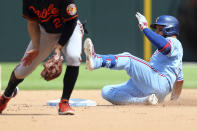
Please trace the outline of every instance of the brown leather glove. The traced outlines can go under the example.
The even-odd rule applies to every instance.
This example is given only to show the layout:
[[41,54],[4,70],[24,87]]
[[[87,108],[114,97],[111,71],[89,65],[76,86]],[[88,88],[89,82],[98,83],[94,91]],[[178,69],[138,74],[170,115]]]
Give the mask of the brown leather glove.
[[43,64],[44,68],[42,72],[41,71],[41,76],[47,81],[51,80],[56,78],[61,74],[62,70],[63,56],[59,56],[56,54],[53,55]]

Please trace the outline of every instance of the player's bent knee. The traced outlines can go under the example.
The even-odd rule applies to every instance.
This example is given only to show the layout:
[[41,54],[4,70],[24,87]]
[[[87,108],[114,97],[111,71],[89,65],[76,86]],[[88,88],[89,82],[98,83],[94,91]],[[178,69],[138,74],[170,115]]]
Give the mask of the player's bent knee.
[[130,56],[131,54],[128,52],[124,52],[121,54]]
[[114,92],[113,94],[112,88],[108,87],[104,87],[103,89],[102,87],[102,97],[109,102],[115,105],[122,105],[123,103],[116,100],[115,96],[114,98]]
[[113,96],[112,87],[108,86],[106,86],[102,88],[102,97],[106,100],[112,103],[114,100]]
[[104,99],[108,99],[109,95],[109,87],[103,87],[102,90],[102,96]]

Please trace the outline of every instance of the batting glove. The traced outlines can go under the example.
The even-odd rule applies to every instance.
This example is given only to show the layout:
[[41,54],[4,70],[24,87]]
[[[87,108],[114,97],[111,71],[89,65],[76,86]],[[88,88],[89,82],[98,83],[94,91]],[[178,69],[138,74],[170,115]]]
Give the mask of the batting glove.
[[136,18],[137,18],[140,30],[142,31],[146,28],[148,28],[148,23],[145,17],[138,12],[136,14]]

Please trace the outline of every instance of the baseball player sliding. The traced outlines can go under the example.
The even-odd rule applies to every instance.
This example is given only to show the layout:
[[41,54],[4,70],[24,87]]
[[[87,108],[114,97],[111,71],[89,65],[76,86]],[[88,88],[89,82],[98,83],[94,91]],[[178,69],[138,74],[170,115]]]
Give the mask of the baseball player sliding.
[[[56,61],[61,59],[61,51],[64,54],[67,67],[64,77],[63,82],[63,91],[60,104],[59,102],[59,115],[74,114],[74,110],[69,106],[69,99],[71,95],[73,89],[78,76],[79,69],[81,56],[82,44],[83,28],[81,24],[78,19],[77,9],[74,0],[43,0],[39,1],[35,0],[23,0],[23,15],[27,20],[27,26],[28,30],[31,40],[27,48],[24,56],[18,66],[14,70],[11,75],[8,85],[4,93],[0,97],[0,114],[5,109],[7,104],[12,97],[12,95],[15,90],[17,85],[23,81],[28,75],[32,73],[37,66],[45,59],[49,56],[49,55],[54,49],[54,53],[53,57]],[[57,72],[53,74],[55,75],[50,75],[45,71],[42,73],[43,77],[47,80],[53,79],[53,77],[56,77],[60,74],[55,74],[62,71],[56,71],[52,70],[52,72]],[[54,68],[62,67],[59,65]],[[49,65],[45,64],[45,68]]]
[[88,37],[85,41],[84,45],[84,49],[86,56],[86,66],[88,70],[94,70],[102,67],[107,68],[114,70],[125,70],[130,77],[130,78],[127,82],[117,85],[111,85],[105,86],[102,90],[102,95],[104,99],[114,104],[120,105],[123,104],[134,104],[138,103],[155,105],[163,101],[166,96],[172,91],[171,100],[177,99],[180,95],[183,83],[182,61],[183,53],[182,45],[181,44],[177,37],[179,33],[179,22],[175,17],[167,15],[162,15],[157,18],[155,23],[150,26],[156,31],[154,32],[148,28],[148,24],[146,19],[144,16],[137,12],[136,17],[138,21],[140,29],[151,42],[157,49],[151,58],[149,62],[147,62],[127,52],[115,55],[102,55],[94,53],[94,47],[91,40]]

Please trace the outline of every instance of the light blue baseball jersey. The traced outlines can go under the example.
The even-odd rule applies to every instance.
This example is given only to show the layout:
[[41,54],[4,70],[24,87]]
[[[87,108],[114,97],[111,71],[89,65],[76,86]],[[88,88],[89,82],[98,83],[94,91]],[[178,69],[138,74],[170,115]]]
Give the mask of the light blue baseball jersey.
[[154,54],[152,56],[149,63],[150,65],[162,74],[166,76],[171,86],[172,89],[173,87],[174,82],[179,80],[183,80],[182,64],[183,50],[182,46],[179,40],[175,38],[171,37],[167,37],[169,38],[166,38],[169,43],[171,47],[171,51],[166,55],[164,55],[158,50],[156,50]]
[[[101,67],[109,68],[113,70],[125,70],[131,78],[127,82],[117,85],[111,85],[105,86],[102,90],[102,94],[103,98],[115,104],[141,103],[143,103],[147,101],[149,95],[155,94],[159,100],[159,101],[163,101],[166,95],[172,90],[174,82],[177,80],[183,80],[182,65],[183,50],[180,41],[175,38],[170,37],[166,39],[168,43],[161,49],[155,51],[151,58],[150,62],[147,62],[139,58],[134,56],[127,52],[115,55],[101,55],[97,54],[92,57],[94,64],[94,69],[97,69]],[[167,47],[171,50],[167,55],[165,48]],[[169,47],[170,44],[170,49]]]

